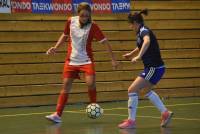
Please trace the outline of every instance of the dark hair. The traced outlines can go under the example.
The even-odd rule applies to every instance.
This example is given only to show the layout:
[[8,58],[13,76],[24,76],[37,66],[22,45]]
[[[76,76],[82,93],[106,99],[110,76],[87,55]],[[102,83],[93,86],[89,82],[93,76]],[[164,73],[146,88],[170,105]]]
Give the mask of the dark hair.
[[80,27],[82,28],[88,24],[91,23],[92,20],[91,15],[92,10],[90,6],[87,2],[82,2],[78,5],[77,12],[79,13],[83,10],[85,10],[89,12],[90,14],[90,16],[87,23],[84,24],[80,23]]
[[144,20],[142,15],[144,14],[146,17],[148,14],[148,9],[145,9],[139,12],[135,12],[134,14],[130,13],[128,16],[128,19],[129,23],[134,23],[135,22],[139,24],[144,24]]

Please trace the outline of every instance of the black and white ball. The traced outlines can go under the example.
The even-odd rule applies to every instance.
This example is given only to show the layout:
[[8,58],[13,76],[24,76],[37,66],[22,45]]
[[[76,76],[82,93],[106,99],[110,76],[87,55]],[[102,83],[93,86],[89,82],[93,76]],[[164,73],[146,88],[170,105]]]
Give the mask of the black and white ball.
[[91,103],[93,104],[89,104],[86,108],[86,112],[88,117],[94,119],[98,118],[99,117],[103,114],[103,109],[100,107],[101,106],[95,103]]

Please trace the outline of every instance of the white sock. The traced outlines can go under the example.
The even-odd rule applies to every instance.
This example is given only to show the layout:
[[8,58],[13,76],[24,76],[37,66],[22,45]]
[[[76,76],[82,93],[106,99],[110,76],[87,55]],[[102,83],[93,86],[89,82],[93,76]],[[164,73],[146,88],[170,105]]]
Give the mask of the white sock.
[[136,112],[138,104],[138,94],[136,93],[129,93],[128,96],[129,94],[128,107],[128,111],[129,117],[127,118],[135,121],[136,116]]
[[156,92],[155,94],[155,92],[151,90],[150,92],[145,95],[145,97],[147,97],[157,108],[161,113],[164,113],[167,109],[163,103],[160,98],[157,94]]

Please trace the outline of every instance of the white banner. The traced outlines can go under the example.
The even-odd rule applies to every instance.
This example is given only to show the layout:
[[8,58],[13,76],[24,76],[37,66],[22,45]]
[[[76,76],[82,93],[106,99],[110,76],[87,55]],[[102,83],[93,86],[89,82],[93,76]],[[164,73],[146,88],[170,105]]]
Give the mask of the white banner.
[[0,0],[0,13],[11,13],[11,9],[10,0]]

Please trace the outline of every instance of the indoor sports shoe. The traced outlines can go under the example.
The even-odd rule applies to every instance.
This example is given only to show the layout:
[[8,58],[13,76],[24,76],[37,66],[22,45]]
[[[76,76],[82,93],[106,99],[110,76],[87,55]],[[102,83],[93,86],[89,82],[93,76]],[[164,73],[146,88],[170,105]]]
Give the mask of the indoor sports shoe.
[[169,111],[164,112],[161,116],[161,127],[167,127],[170,122],[173,115],[173,112]]
[[55,123],[61,123],[62,121],[61,122],[61,117],[58,116],[57,113],[53,113],[53,114],[45,116],[46,118],[47,119]]
[[124,129],[132,129],[136,127],[136,125],[135,121],[134,121],[130,119],[126,119],[128,120],[124,120],[121,124],[118,125],[119,128]]

